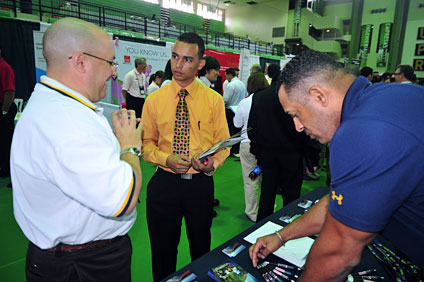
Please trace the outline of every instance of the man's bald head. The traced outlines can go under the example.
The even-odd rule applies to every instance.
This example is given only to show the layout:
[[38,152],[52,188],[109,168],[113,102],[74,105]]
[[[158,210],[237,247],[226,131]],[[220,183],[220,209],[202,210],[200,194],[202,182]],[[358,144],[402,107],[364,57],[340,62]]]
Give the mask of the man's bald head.
[[64,18],[57,21],[48,28],[43,37],[43,55],[47,62],[47,67],[58,67],[63,65],[74,52],[78,51],[90,53],[95,51],[102,47],[99,43],[99,39],[103,39],[110,38],[108,34],[99,27],[95,25],[76,18]]

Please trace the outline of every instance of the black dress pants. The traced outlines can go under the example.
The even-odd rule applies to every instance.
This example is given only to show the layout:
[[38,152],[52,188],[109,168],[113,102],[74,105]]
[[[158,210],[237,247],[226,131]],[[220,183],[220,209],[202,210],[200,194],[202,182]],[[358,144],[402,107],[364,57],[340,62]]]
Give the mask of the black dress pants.
[[191,261],[193,261],[206,253],[210,251],[211,235],[210,230],[212,222],[213,195],[214,189],[213,178],[202,173],[194,174],[192,179],[182,179],[180,175],[168,172],[159,168],[150,180],[147,187],[147,201],[146,210],[148,227],[151,245],[153,276],[153,281],[158,281],[162,279],[176,271],[176,267],[178,247],[180,239],[182,219],[184,217],[186,226],[186,230],[190,248]]
[[261,163],[262,169],[262,176],[261,191],[257,218],[257,222],[274,213],[274,205],[278,187],[282,187],[282,197],[284,206],[297,199],[300,197],[301,188],[303,180],[303,165],[301,157],[295,158],[290,158],[290,162],[281,160],[281,158],[287,157],[281,153],[280,158],[276,158],[271,162],[267,162]]
[[109,282],[123,281],[127,282],[131,281],[131,265],[132,245],[129,237],[126,235],[117,238],[111,243],[105,246],[69,252],[58,252],[43,250],[39,248],[30,242],[28,248],[26,259],[26,277],[28,282],[59,282],[88,281]]
[[[13,135],[14,127],[14,122],[17,111],[17,107],[15,103],[12,103],[6,115],[0,115],[0,128],[1,132],[0,139],[0,177],[6,177],[10,176],[10,158],[11,144]],[[2,105],[0,102],[0,109]]]
[[129,109],[133,110],[136,112],[136,116],[137,118],[141,118],[142,110],[144,104],[145,98],[141,98],[135,97],[128,93],[126,95],[126,108]]

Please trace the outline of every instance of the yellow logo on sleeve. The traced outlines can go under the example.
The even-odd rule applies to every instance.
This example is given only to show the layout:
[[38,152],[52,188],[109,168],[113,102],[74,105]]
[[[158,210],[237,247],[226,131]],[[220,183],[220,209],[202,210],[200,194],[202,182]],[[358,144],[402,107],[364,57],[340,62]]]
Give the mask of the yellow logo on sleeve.
[[342,205],[342,201],[343,197],[341,194],[338,196],[336,196],[335,191],[332,191],[332,197],[331,195],[332,200],[338,200],[338,205]]

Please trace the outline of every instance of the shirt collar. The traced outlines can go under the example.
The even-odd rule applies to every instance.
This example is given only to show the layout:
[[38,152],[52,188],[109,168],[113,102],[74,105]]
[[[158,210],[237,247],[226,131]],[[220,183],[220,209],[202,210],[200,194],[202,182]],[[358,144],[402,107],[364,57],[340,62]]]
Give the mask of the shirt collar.
[[342,111],[341,118],[340,122],[341,122],[349,116],[353,111],[356,107],[358,100],[361,98],[364,91],[367,87],[371,85],[371,83],[365,77],[361,76],[354,81],[348,90],[343,101]]
[[211,82],[204,76],[202,76],[198,78],[203,81],[203,84],[204,82],[206,86],[210,87],[211,86]]
[[99,110],[98,109],[94,103],[89,100],[83,95],[79,92],[75,91],[59,82],[54,79],[50,78],[46,76],[41,76],[40,80],[44,86],[45,86],[56,91],[62,95],[64,95],[70,98],[75,100],[84,105],[95,111]]
[[174,77],[171,82],[171,86],[176,96],[178,96],[179,91],[182,89],[184,89],[188,91],[188,96],[192,96],[194,98],[198,89],[198,88],[201,83],[195,78],[189,85],[184,88],[179,85],[175,80]]

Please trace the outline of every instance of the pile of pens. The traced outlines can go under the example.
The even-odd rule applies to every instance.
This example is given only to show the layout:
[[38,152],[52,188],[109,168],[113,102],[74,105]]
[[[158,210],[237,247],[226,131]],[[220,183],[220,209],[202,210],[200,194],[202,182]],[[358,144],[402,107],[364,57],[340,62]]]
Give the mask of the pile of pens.
[[366,270],[354,273],[348,275],[348,277],[347,281],[350,282],[354,282],[359,281],[357,282],[363,281],[367,282],[374,281],[384,280],[384,277],[380,276],[372,275],[370,275],[377,271],[374,269],[369,269],[371,270]]
[[[266,282],[278,282],[289,281],[293,282],[296,281],[302,268],[300,268],[289,265],[278,263],[274,263],[265,261],[258,265],[257,268],[262,276]],[[297,272],[298,274],[294,273]]]
[[392,273],[395,278],[395,281],[401,282],[405,281],[406,282],[423,281],[422,273],[422,269],[418,266],[413,264],[405,258],[402,258],[390,249],[379,242],[379,241],[375,240],[367,246],[368,248],[375,257]]

